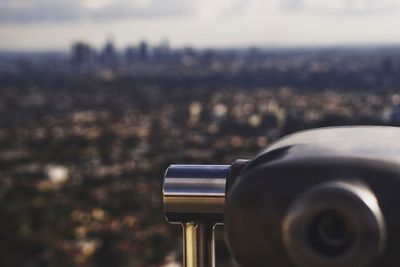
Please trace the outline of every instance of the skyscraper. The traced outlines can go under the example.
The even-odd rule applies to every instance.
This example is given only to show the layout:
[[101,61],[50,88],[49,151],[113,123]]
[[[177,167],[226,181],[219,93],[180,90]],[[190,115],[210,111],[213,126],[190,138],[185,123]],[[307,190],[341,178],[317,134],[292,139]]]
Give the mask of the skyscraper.
[[102,51],[100,56],[102,63],[110,67],[115,67],[118,63],[118,58],[117,53],[113,42],[110,38],[106,43]]
[[148,45],[146,41],[142,41],[139,45],[139,59],[142,61],[147,61],[149,56]]

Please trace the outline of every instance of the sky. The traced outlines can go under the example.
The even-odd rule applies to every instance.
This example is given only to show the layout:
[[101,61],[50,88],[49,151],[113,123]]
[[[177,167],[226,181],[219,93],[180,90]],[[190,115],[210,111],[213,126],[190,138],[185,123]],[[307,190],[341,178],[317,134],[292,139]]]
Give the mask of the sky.
[[74,41],[84,41],[101,48],[106,39],[112,39],[118,47],[122,48],[128,45],[134,45],[143,39],[154,45],[167,39],[172,46],[217,47],[278,46],[324,46],[349,45],[400,44],[400,0],[0,0],[0,50],[67,50]]

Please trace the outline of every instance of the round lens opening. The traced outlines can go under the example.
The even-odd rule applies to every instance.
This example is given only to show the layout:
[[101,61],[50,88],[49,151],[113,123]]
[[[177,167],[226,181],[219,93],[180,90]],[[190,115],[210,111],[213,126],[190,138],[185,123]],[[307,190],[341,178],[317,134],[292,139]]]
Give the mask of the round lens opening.
[[350,228],[349,223],[346,217],[342,214],[336,211],[327,211],[320,214],[311,222],[309,230],[309,234],[310,242],[314,249],[321,254],[326,256],[333,257],[338,256],[346,252],[350,248],[353,241],[353,234]]

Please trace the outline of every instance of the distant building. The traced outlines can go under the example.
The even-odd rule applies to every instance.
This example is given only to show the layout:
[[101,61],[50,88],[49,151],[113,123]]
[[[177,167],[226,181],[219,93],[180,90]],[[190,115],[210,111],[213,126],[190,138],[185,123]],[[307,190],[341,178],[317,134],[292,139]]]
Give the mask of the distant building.
[[102,63],[110,67],[115,67],[118,63],[118,56],[114,45],[112,41],[110,40],[108,40],[105,45],[101,53],[100,58]]
[[93,49],[91,48],[89,44],[82,42],[77,42],[72,45],[71,58],[71,62],[76,65],[82,66],[83,65],[88,65],[92,63],[94,59],[95,53]]
[[169,59],[170,55],[170,50],[169,43],[167,40],[163,40],[158,46],[154,47],[153,54],[153,60],[156,61],[165,61]]
[[142,61],[147,61],[149,57],[149,53],[148,49],[149,50],[147,42],[143,41],[139,44],[139,60]]
[[130,46],[126,48],[125,53],[125,62],[129,63],[133,63],[137,61],[139,57],[139,50],[138,48],[133,46]]

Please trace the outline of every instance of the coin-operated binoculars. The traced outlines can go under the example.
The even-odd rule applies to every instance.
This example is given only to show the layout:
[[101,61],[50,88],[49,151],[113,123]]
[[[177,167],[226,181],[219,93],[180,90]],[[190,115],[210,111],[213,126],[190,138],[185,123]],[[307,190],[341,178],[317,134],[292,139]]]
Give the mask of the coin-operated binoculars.
[[168,221],[183,224],[184,248],[184,266],[202,267],[215,265],[213,229],[216,224],[223,223],[226,242],[233,257],[240,266],[309,267],[390,267],[399,266],[400,258],[400,128],[388,127],[339,127],[312,130],[293,134],[273,143],[251,160],[239,160],[230,165],[171,165],[166,171],[163,192],[164,210]]

